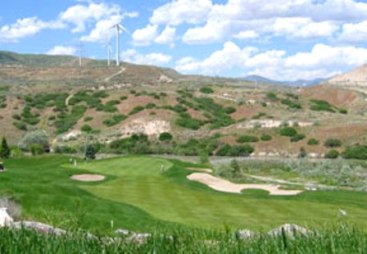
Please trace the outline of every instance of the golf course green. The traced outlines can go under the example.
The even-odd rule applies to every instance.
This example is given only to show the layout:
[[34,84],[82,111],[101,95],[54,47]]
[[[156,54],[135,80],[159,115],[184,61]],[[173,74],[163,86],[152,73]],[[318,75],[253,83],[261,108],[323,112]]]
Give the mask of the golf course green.
[[[284,223],[292,223],[316,227],[334,223],[343,220],[362,227],[367,226],[367,193],[350,191],[322,191],[304,192],[296,196],[271,196],[264,191],[248,190],[239,195],[215,191],[202,184],[187,180],[186,176],[193,172],[186,169],[195,165],[178,161],[151,157],[123,157],[89,162],[79,161],[76,166],[69,163],[69,157],[57,156],[43,156],[43,157],[12,159],[5,162],[6,172],[0,174],[0,195],[12,198],[21,205],[21,219],[36,220],[62,227],[87,229],[97,231],[106,231],[112,228],[125,228],[133,230],[153,230],[159,227],[167,230],[173,226],[218,229],[229,227],[233,229],[242,228],[266,230]],[[100,174],[106,177],[102,182],[83,182],[71,180],[71,176],[77,174]],[[339,209],[347,211],[347,216],[340,218]]]

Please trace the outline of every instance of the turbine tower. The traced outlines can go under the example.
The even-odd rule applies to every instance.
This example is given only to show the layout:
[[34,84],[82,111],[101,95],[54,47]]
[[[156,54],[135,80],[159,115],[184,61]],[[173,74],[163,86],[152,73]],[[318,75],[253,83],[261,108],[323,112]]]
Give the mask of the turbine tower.
[[107,51],[107,55],[108,59],[107,61],[107,65],[110,66],[111,58],[110,56],[111,52],[111,47],[110,42],[108,42],[103,46],[105,47]]
[[119,66],[120,64],[120,32],[123,31],[128,33],[128,30],[120,24],[117,24],[112,27],[112,28],[116,28],[116,66]]

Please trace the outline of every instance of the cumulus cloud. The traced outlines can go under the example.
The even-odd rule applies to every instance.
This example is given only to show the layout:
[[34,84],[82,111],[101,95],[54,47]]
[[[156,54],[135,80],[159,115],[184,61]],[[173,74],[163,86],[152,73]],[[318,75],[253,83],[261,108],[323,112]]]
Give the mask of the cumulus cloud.
[[166,27],[159,36],[156,37],[154,41],[159,44],[167,44],[171,46],[175,46],[174,45],[176,34],[176,28],[170,26],[166,26]]
[[317,22],[312,21],[310,18],[301,18],[295,17],[297,18],[277,18],[272,29],[275,35],[280,36],[284,36],[296,38],[307,38],[326,37],[330,37],[339,29],[338,25],[334,23],[329,21]]
[[129,50],[122,52],[121,56],[124,61],[137,64],[152,65],[164,65],[170,62],[172,58],[170,55],[168,55],[160,53],[155,53],[142,54],[137,51],[134,49],[129,49]]
[[36,17],[27,18],[19,19],[13,24],[9,25],[5,25],[0,28],[0,42],[18,42],[20,39],[32,36],[36,34],[45,29],[59,29],[64,27],[62,23],[55,21],[46,22],[41,20]]
[[208,15],[212,7],[212,4],[211,0],[175,0],[161,6],[154,10],[152,17],[150,19],[151,24],[163,24],[168,25],[175,26],[179,25],[183,23],[196,24],[206,21]]
[[77,51],[77,48],[70,46],[66,46],[58,45],[49,50],[46,54],[51,55],[75,55]]
[[244,75],[255,74],[279,80],[286,80],[309,79],[331,76],[341,72],[345,67],[352,68],[361,65],[367,61],[367,49],[350,46],[343,46],[335,47],[323,44],[317,44],[308,52],[300,52],[293,55],[287,55],[286,51],[280,50],[273,50],[261,51],[258,49],[250,47],[241,48],[232,42],[226,42],[221,49],[213,53],[205,59],[199,60],[190,57],[186,57],[176,62],[176,70],[186,73],[199,73],[207,75],[225,75],[228,71],[239,67]]
[[342,32],[339,37],[339,39],[343,41],[358,42],[366,41],[367,39],[367,20],[359,23],[348,23],[343,25]]
[[121,23],[126,17],[133,18],[138,16],[138,12],[124,12],[119,5],[113,4],[108,4],[103,2],[99,3],[96,3],[92,1],[88,1],[87,5],[80,4],[76,5],[70,7],[59,15],[60,20],[65,23],[69,23],[73,25],[72,33],[78,33],[85,32],[88,26],[93,26],[93,27],[89,34],[81,37],[81,41],[92,42],[107,42],[113,35],[114,31],[115,30],[111,29],[113,25]]
[[146,46],[150,44],[158,35],[158,25],[154,25],[150,24],[145,27],[140,29],[135,30],[133,34],[132,33],[133,43],[135,45],[142,46]]
[[290,38],[299,38],[312,39],[332,36],[340,29],[340,25],[347,22],[356,21],[360,22],[367,19],[367,3],[359,2],[351,0],[326,0],[322,1],[306,0],[279,0],[275,1],[261,0],[254,1],[244,0],[228,0],[223,3],[214,4],[211,0],[176,0],[165,4],[159,7],[154,11],[150,20],[151,24],[178,26],[182,24],[189,24],[194,26],[189,28],[184,34],[182,38],[185,43],[190,44],[202,44],[223,41],[234,38],[239,39],[260,39],[260,37],[268,34]]

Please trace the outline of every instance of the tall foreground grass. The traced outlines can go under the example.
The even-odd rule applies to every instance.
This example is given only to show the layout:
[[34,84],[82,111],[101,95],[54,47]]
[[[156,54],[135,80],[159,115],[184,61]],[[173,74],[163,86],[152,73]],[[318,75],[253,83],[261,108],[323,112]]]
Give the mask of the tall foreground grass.
[[267,234],[258,235],[246,240],[242,240],[237,237],[235,233],[229,232],[213,232],[193,230],[177,231],[169,236],[157,233],[143,243],[132,242],[122,238],[109,238],[103,237],[89,238],[84,234],[72,234],[59,237],[52,235],[44,235],[25,230],[13,231],[6,229],[0,230],[0,253],[117,253],[232,253],[341,253],[367,253],[367,233],[348,226],[341,226],[324,230],[312,233],[306,236],[300,235],[293,237],[288,236],[284,233],[277,236],[271,236]]

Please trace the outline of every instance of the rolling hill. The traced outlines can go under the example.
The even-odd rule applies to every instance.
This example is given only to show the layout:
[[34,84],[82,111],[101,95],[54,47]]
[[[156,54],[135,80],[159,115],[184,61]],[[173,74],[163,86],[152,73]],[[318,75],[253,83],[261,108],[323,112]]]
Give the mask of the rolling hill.
[[[233,79],[183,75],[171,69],[123,63],[121,67],[106,67],[104,62],[90,59],[84,59],[84,64],[81,68],[72,56],[25,55],[6,52],[1,52],[0,79],[0,136],[5,135],[14,146],[26,133],[38,129],[46,130],[54,147],[65,146],[77,149],[84,143],[84,134],[88,133],[107,148],[115,141],[114,151],[125,152],[133,148],[117,142],[128,138],[133,134],[147,134],[148,141],[141,140],[135,141],[148,147],[150,152],[195,155],[204,150],[213,155],[231,155],[246,154],[252,146],[255,155],[280,156],[296,156],[302,147],[314,157],[320,157],[330,149],[322,144],[329,138],[338,138],[343,144],[339,151],[350,145],[367,142],[367,114],[366,95],[362,92],[349,89],[349,86],[336,86],[329,84],[300,88]],[[173,142],[160,143],[159,135],[168,131],[173,137]],[[297,134],[291,137],[282,134],[282,130],[288,126],[295,129]],[[309,145],[309,139],[317,139],[317,145]]]

